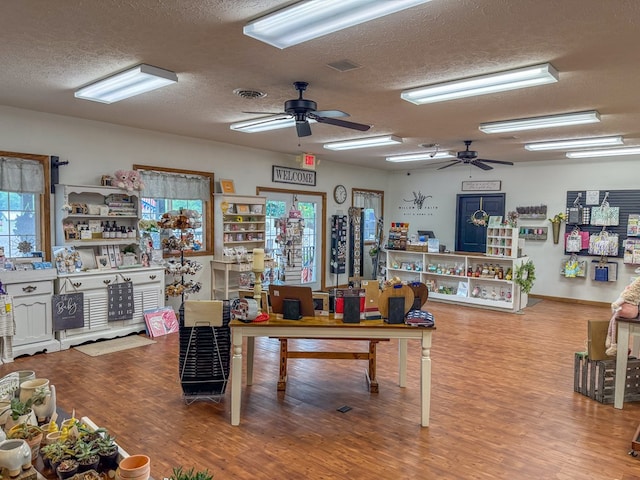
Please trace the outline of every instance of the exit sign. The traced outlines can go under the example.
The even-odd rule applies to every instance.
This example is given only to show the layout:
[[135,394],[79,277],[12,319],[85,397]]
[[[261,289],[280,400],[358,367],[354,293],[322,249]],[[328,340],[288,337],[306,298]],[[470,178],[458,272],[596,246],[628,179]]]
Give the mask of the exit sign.
[[311,154],[303,154],[302,159],[302,167],[306,169],[308,169],[315,170],[316,164],[316,159],[315,155]]

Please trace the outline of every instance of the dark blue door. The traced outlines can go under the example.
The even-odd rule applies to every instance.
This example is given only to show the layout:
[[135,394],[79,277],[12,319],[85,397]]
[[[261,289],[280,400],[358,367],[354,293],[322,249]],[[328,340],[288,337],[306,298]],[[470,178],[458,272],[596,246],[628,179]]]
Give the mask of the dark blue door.
[[502,216],[504,219],[505,211],[505,194],[474,194],[470,195],[457,195],[456,224],[456,251],[467,252],[479,252],[484,253],[486,250],[486,227],[480,227],[471,223],[471,217],[475,214],[479,217],[478,211],[483,211],[490,216]]

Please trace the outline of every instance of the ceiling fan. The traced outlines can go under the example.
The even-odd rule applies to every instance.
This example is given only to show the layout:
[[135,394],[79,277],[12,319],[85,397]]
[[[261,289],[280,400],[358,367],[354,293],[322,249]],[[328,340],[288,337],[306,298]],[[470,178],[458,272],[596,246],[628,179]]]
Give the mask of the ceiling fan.
[[457,152],[457,159],[442,167],[438,168],[439,170],[459,164],[468,164],[476,166],[484,170],[490,170],[494,168],[485,163],[490,163],[508,165],[513,165],[514,162],[484,159],[477,159],[478,153],[479,152],[470,150],[469,148],[472,142],[471,140],[465,140],[466,150]]
[[[309,122],[309,118],[319,123],[324,123],[356,130],[363,131],[369,130],[372,126],[343,120],[335,117],[348,117],[350,114],[337,110],[318,111],[316,101],[303,98],[303,93],[308,86],[307,82],[298,81],[293,83],[294,87],[299,93],[299,97],[296,99],[287,100],[284,105],[284,113],[295,120],[296,129],[298,137],[310,136],[312,134]],[[247,113],[266,113],[264,112],[244,112]],[[283,112],[279,112],[275,115],[282,113]]]

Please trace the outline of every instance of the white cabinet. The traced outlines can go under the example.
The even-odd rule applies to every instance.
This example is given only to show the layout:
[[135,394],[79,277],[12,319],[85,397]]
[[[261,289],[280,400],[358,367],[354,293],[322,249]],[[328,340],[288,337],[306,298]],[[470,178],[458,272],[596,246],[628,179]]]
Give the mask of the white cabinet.
[[526,258],[494,257],[478,254],[443,254],[388,250],[387,255],[387,279],[397,277],[404,281],[418,281],[426,284],[430,291],[429,300],[457,303],[500,310],[517,311],[524,307],[520,290],[513,280],[516,269]]
[[524,239],[519,239],[519,229],[513,227],[501,226],[499,227],[491,227],[487,228],[486,250],[486,255],[491,256],[506,257],[517,258],[524,247]]
[[[82,292],[84,297],[84,325],[80,328],[62,330],[56,333],[62,349],[66,349],[71,346],[93,340],[112,338],[146,330],[143,311],[164,306],[164,267],[149,267],[132,269],[103,271],[95,271],[72,274],[59,275],[56,288],[57,293],[67,293]],[[134,305],[134,313],[132,319],[124,320],[108,321],[108,285],[120,282],[131,282],[133,287]]]
[[40,270],[0,272],[0,280],[8,294],[12,296],[15,327],[15,334],[12,340],[13,357],[42,352],[54,352],[60,350],[60,345],[53,332],[51,299],[54,280],[57,276],[55,269]]

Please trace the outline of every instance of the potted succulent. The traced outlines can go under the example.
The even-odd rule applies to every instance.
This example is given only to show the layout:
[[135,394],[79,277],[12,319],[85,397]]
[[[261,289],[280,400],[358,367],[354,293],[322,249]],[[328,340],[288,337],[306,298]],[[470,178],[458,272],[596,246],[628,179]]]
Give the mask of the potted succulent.
[[117,468],[117,461],[119,452],[118,450],[118,446],[115,442],[115,438],[111,436],[105,431],[95,442],[100,458],[100,465],[99,467],[101,471],[108,471]]
[[40,444],[44,435],[42,429],[36,425],[30,424],[26,421],[15,425],[8,430],[8,438],[13,439],[22,439],[26,441],[31,449],[32,453],[32,462],[36,459],[40,451]]
[[173,468],[172,474],[169,478],[169,480],[213,480],[213,474],[206,470],[196,471],[193,467],[188,470],[184,470],[182,466]]
[[37,420],[32,408],[33,402],[33,398],[22,401],[18,398],[12,398],[9,406],[10,414],[6,421],[5,427],[5,431],[9,431],[12,427],[21,423],[27,423],[37,426]]
[[78,467],[78,461],[73,458],[65,458],[57,465],[56,472],[59,480],[63,480],[71,477],[77,473]]
[[97,470],[100,459],[98,453],[98,449],[93,442],[87,442],[81,438],[76,441],[73,448],[74,456],[78,463],[78,472],[84,472],[90,470]]
[[57,466],[68,454],[67,448],[64,443],[60,441],[56,441],[45,445],[41,447],[41,453],[45,467],[49,468],[54,471]]

